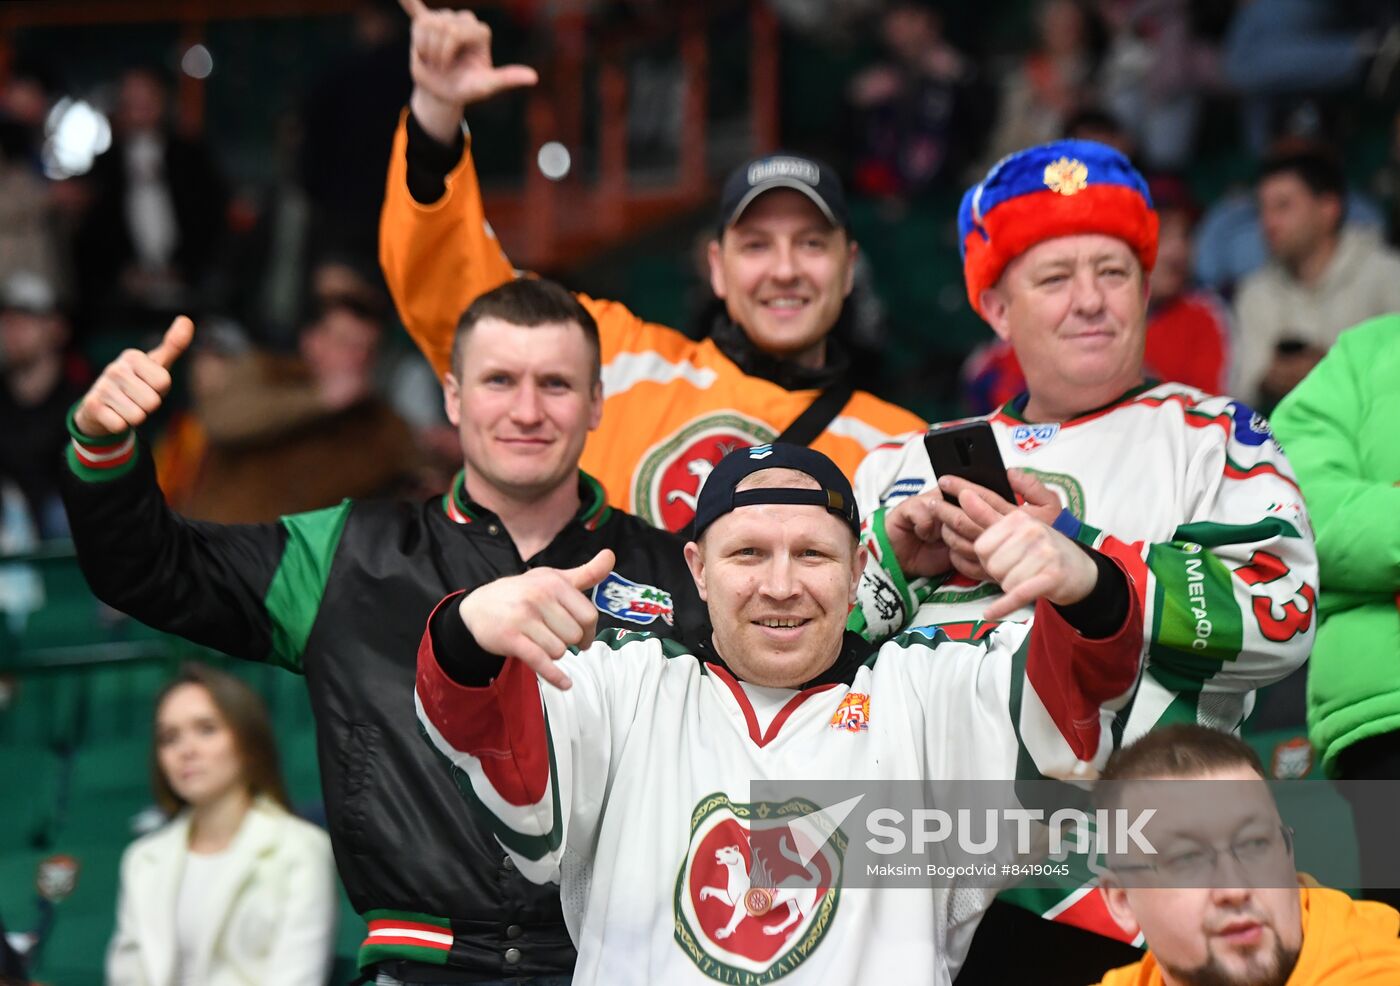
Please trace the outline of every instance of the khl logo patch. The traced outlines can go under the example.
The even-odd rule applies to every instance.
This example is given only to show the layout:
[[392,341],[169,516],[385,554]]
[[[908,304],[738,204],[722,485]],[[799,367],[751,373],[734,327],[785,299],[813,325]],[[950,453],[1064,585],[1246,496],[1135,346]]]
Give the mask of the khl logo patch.
[[1014,428],[1012,434],[1013,443],[1017,449],[1024,453],[1033,452],[1047,444],[1055,437],[1060,428],[1060,424],[1056,423],[1045,424],[1019,425]]

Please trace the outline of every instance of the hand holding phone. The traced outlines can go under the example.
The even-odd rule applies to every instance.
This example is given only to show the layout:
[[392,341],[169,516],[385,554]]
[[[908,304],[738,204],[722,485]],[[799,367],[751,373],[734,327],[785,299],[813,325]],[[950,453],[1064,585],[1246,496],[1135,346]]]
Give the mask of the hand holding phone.
[[[991,490],[1013,506],[1017,503],[1016,495],[1012,488],[990,424],[981,420],[935,429],[924,437],[925,448],[937,477],[956,476]],[[944,493],[945,500],[957,506],[958,501],[954,496]]]

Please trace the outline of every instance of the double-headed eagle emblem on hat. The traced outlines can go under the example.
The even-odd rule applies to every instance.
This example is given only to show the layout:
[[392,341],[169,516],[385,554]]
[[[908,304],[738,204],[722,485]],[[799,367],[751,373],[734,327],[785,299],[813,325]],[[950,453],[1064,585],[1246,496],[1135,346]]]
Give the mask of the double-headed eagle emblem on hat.
[[1043,182],[1051,191],[1067,196],[1073,195],[1087,188],[1088,168],[1081,160],[1062,157],[1046,165],[1043,175]]

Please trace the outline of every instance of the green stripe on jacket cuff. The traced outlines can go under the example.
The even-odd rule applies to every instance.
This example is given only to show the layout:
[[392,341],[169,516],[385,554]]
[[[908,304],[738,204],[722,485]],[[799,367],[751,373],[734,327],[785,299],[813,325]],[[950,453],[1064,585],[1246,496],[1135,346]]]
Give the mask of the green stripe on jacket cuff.
[[70,437],[84,446],[95,450],[100,449],[109,449],[124,442],[130,433],[130,429],[114,435],[95,437],[86,435],[78,429],[75,418],[82,401],[80,400],[69,409],[66,420],[66,426]]
[[[67,463],[73,474],[85,482],[104,482],[116,479],[130,472],[139,457],[140,447],[131,429],[115,435],[95,437],[87,436],[79,430],[75,422],[75,415],[80,402],[69,409],[66,421],[71,439],[66,450]],[[129,447],[129,453],[120,454],[124,445]],[[114,464],[107,464],[104,459]]]
[[107,482],[125,475],[132,470],[139,458],[141,450],[139,444],[134,447],[130,456],[118,465],[99,468],[87,465],[80,460],[76,449],[71,442],[66,450],[67,462],[72,473],[85,482]]

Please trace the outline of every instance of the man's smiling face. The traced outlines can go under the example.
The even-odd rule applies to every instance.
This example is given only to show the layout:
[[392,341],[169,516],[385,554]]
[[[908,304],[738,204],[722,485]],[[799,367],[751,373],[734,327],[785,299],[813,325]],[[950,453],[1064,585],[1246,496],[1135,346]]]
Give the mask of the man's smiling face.
[[[845,626],[864,564],[864,552],[845,523],[822,507],[812,505],[756,504],[735,508],[707,527],[700,542],[686,545],[686,557],[710,614],[715,647],[736,676],[756,684],[793,688],[821,674],[835,662],[841,650]],[[738,486],[738,490],[760,487],[820,488],[814,479],[794,470],[774,469],[754,473]]]
[[835,323],[853,283],[856,247],[843,229],[836,228],[808,197],[792,189],[773,189],[757,197],[708,249],[711,282],[715,295],[724,300],[730,318],[741,327],[757,347],[770,355],[814,367],[821,366],[825,356],[825,340]]
[[483,317],[464,339],[457,373],[448,375],[444,382],[446,413],[459,432],[467,473],[468,489],[474,499],[482,500],[486,489],[524,502],[540,498],[565,483],[577,483],[577,466],[588,432],[597,427],[602,415],[602,392],[594,373],[598,357],[577,323],[547,323],[526,328],[494,317]]

